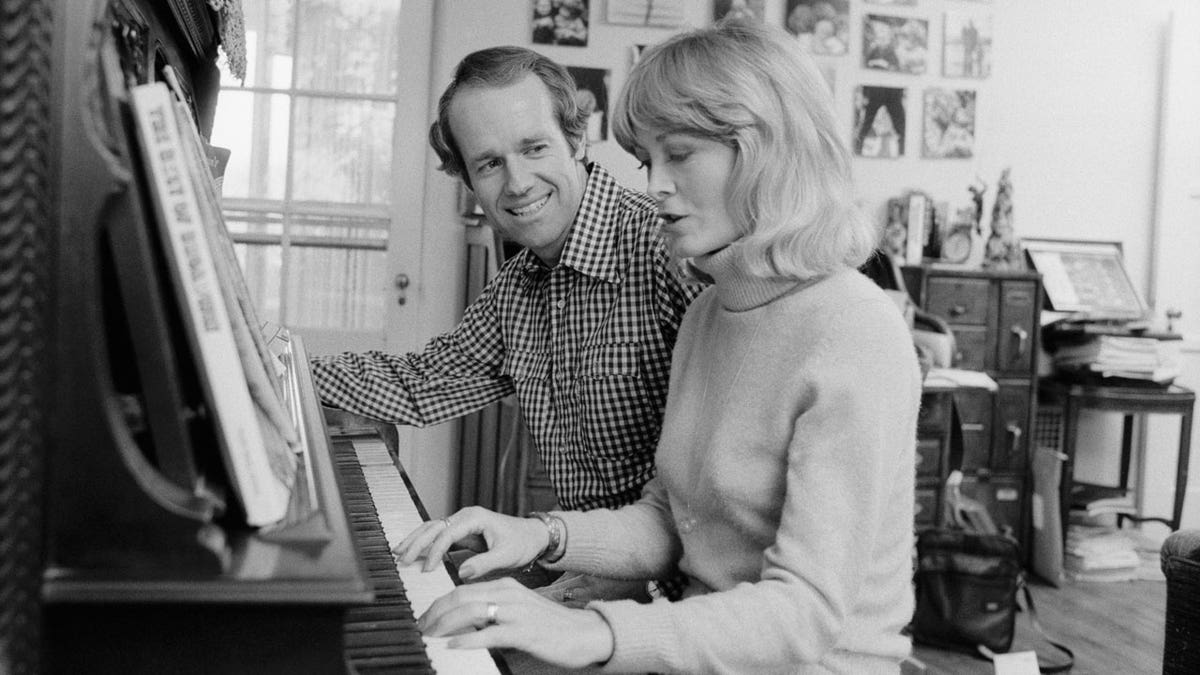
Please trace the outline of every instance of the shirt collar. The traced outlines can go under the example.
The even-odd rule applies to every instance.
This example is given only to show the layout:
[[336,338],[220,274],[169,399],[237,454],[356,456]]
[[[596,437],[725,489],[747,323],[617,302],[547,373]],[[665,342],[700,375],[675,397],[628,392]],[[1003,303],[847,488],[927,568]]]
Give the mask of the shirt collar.
[[[610,283],[618,283],[621,278],[620,262],[616,253],[617,236],[620,229],[619,214],[625,191],[607,171],[597,163],[591,163],[588,167],[589,176],[578,212],[558,263],[582,273]],[[527,275],[534,276],[542,274],[547,270],[545,266],[530,250],[524,249],[521,266]]]

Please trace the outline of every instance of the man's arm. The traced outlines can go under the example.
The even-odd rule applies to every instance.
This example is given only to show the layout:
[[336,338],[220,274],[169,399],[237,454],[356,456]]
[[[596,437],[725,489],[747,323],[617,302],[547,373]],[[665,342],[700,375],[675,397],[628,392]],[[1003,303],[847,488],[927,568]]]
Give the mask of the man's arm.
[[421,352],[398,355],[376,351],[314,357],[311,361],[313,377],[321,401],[326,405],[389,423],[427,426],[465,415],[514,392],[511,380],[501,374],[505,348],[495,309],[495,291],[490,284],[465,313],[463,319],[455,330],[432,339]]

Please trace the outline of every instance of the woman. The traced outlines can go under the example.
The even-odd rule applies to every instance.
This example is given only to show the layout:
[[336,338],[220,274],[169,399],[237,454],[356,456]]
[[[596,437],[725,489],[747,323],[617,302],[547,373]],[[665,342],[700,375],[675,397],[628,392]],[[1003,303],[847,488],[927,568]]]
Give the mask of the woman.
[[911,645],[900,632],[912,615],[911,569],[915,427],[920,391],[919,372],[909,332],[893,303],[855,268],[865,260],[878,235],[854,210],[847,151],[840,140],[827,87],[814,64],[766,28],[731,21],[676,37],[648,52],[633,70],[616,106],[614,136],[648,169],[648,192],[658,201],[664,239],[687,273],[713,281],[684,317],[673,356],[664,424],[656,456],[658,472],[639,502],[618,510],[542,514],[537,518],[512,518],[474,507],[422,526],[396,547],[402,561],[436,564],[453,541],[481,533],[491,547],[459,569],[465,578],[538,560],[547,567],[624,578],[659,578],[676,564],[689,580],[681,600],[592,602],[580,610],[554,604],[510,580],[464,585],[434,603],[419,621],[426,635],[454,635],[450,645],[515,648],[552,664],[575,668],[600,664],[606,672],[897,672]]

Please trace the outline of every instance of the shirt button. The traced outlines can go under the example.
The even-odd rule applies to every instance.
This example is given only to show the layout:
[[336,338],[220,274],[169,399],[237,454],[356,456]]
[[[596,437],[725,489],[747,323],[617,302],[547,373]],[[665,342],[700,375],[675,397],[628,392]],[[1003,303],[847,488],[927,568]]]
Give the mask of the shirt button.
[[556,306],[559,310],[565,307],[565,300],[561,299],[560,300],[556,302]]

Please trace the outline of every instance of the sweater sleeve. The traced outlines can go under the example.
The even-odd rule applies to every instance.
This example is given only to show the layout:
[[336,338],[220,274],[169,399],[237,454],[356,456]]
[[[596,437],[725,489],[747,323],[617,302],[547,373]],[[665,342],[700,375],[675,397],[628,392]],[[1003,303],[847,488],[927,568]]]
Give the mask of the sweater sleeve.
[[829,658],[839,659],[853,671],[868,672],[874,669],[852,659],[876,656],[898,662],[910,647],[899,631],[911,615],[912,486],[899,479],[912,476],[916,417],[920,393],[919,375],[909,335],[899,320],[883,316],[881,303],[865,302],[845,307],[834,316],[817,317],[829,325],[817,342],[798,347],[809,352],[782,356],[804,362],[786,466],[786,494],[774,542],[763,551],[760,579],[718,592],[690,597],[676,603],[595,602],[588,605],[603,614],[615,633],[615,652],[605,667],[609,672],[774,672],[783,664],[829,664]]
[[668,500],[661,482],[656,478],[647,483],[638,502],[615,510],[598,509],[586,512],[572,511],[556,512],[566,526],[567,545],[563,558],[547,567],[618,579],[647,579],[658,578],[672,572],[683,548],[674,529]]

